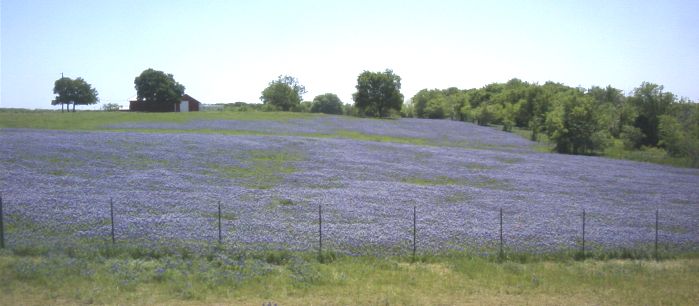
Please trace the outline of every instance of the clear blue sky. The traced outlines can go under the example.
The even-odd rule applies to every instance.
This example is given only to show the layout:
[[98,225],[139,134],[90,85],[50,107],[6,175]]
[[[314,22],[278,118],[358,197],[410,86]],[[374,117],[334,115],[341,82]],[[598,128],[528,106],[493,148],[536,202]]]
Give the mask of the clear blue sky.
[[390,68],[403,78],[403,92],[407,100],[422,88],[472,88],[517,77],[525,81],[542,83],[551,80],[574,86],[611,85],[628,92],[645,80],[664,85],[667,91],[699,101],[699,1],[377,1],[188,1],[166,0],[71,1],[3,0],[1,4],[1,107],[51,108],[53,82],[63,73],[70,78],[81,77],[98,89],[101,103],[122,103],[136,95],[133,79],[147,68],[165,71],[186,87],[186,92],[205,103],[245,101],[259,102],[260,92],[281,73],[296,76],[308,90],[305,101],[325,92],[336,93],[345,103],[350,103],[357,77],[363,70],[380,71]]

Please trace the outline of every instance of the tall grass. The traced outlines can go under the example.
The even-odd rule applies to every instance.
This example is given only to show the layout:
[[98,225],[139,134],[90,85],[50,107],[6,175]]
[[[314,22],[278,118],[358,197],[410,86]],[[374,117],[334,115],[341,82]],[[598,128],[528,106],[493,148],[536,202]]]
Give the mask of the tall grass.
[[658,262],[642,260],[573,260],[568,256],[541,257],[529,254],[501,261],[494,257],[484,257],[466,253],[397,257],[345,256],[328,253],[320,261],[315,252],[299,253],[284,251],[246,252],[213,248],[208,252],[200,254],[151,250],[118,245],[88,249],[77,247],[71,251],[39,254],[28,252],[0,251],[0,289],[3,293],[0,304],[25,305],[106,303],[113,304],[259,304],[269,302],[281,305],[338,304],[536,304],[612,304],[616,305],[667,304],[687,305],[695,303],[699,297],[695,284],[699,282],[699,258],[693,255]]

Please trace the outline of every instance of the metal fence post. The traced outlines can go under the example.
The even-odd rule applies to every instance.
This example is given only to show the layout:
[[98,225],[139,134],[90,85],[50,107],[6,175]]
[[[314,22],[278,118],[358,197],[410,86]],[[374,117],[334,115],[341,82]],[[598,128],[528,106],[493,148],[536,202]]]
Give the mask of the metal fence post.
[[3,207],[2,194],[0,191],[0,248],[4,248],[5,247],[4,230],[4,220]]
[[585,234],[586,212],[583,208],[582,217],[582,246],[581,250],[582,258],[585,259]]
[[319,261],[323,262],[322,261],[322,204],[319,204],[318,209],[318,215],[319,229],[318,227],[319,235],[319,246],[318,251]]
[[658,253],[658,240],[659,220],[659,211],[660,210],[656,209],[655,220],[655,235],[654,252],[654,256],[656,261],[658,261],[659,258]]
[[222,202],[218,201],[218,243],[221,244],[222,244],[222,233],[221,216],[221,203]]
[[111,234],[112,244],[115,244],[115,234],[114,219],[113,200],[114,199],[110,198],[110,212],[111,230]]
[[503,238],[503,213],[502,206],[499,211],[500,230],[499,235],[500,240],[499,251],[499,255],[500,259],[504,258],[503,243],[504,245]]
[[414,259],[416,256],[416,206],[414,206],[413,209],[413,250],[412,255]]

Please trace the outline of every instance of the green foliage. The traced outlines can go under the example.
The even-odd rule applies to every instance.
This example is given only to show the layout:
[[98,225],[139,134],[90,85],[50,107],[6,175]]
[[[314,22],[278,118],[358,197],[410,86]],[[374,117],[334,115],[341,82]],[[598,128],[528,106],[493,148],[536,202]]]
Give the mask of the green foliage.
[[120,109],[120,105],[116,103],[107,103],[102,106],[102,110],[105,111],[119,111]]
[[314,97],[311,108],[310,107],[310,112],[316,113],[320,113],[340,115],[343,113],[343,104],[337,95],[331,93],[328,93]]
[[277,80],[270,82],[268,87],[263,90],[260,99],[267,106],[272,107],[277,110],[285,111],[289,111],[300,104],[302,100],[302,95],[306,93],[305,87],[299,83],[297,79],[291,76],[284,76],[280,75]]
[[357,92],[352,95],[355,102],[355,106],[361,115],[384,118],[389,116],[392,112],[400,112],[403,102],[403,96],[400,92],[401,86],[401,78],[388,68],[385,72],[373,72],[365,71],[358,76],[356,88]]
[[57,95],[56,99],[52,101],[52,105],[56,105],[61,104],[63,111],[63,104],[67,104],[69,106],[73,103],[73,111],[75,111],[75,105],[87,105],[96,104],[99,100],[97,91],[88,83],[83,79],[79,77],[74,80],[66,77],[63,77],[55,81],[53,92]]
[[579,91],[569,91],[569,92],[557,95],[558,103],[554,110],[548,113],[546,119],[545,123],[548,135],[552,141],[556,144],[555,150],[560,153],[587,154],[603,149],[606,145],[606,132],[603,128],[597,112],[596,112],[594,100],[591,97],[582,95]]
[[148,111],[172,111],[174,104],[179,102],[185,90],[184,86],[176,82],[172,74],[168,74],[150,68],[143,71],[140,75],[135,78],[134,82],[137,93],[137,100],[143,102],[145,106],[143,110]]
[[432,90],[424,89],[417,93],[411,100],[414,107],[414,116],[420,118],[438,119],[449,118],[455,120],[464,120],[464,111],[470,110],[468,93],[453,87],[443,90],[436,89]]
[[492,123],[499,123],[501,120],[502,106],[499,104],[494,104],[484,103],[476,107],[472,112],[473,116],[476,121],[478,125],[486,126]]
[[669,154],[673,156],[684,156],[686,153],[682,145],[685,137],[682,127],[676,118],[668,115],[661,115],[659,118],[658,130],[659,136],[659,145],[666,148]]
[[359,113],[357,108],[352,104],[347,103],[345,104],[344,104],[342,108],[343,112],[343,115],[350,116],[359,116]]
[[630,149],[626,147],[622,140],[615,139],[609,147],[607,147],[603,153],[604,156],[612,158],[645,162],[660,164],[670,165],[678,167],[695,167],[699,166],[691,157],[674,157],[669,155],[666,150],[656,147],[650,147],[644,146],[636,149],[632,148]]
[[658,145],[659,137],[659,127],[660,117],[668,112],[671,105],[676,102],[676,98],[673,93],[663,92],[664,86],[651,83],[643,82],[640,87],[634,89],[633,96],[629,98],[630,102],[635,106],[638,112],[638,116],[635,121],[635,126],[641,129],[644,135],[642,142],[643,145],[647,145],[654,146]]
[[412,100],[410,100],[402,105],[400,113],[402,118],[410,118],[415,117],[415,114],[414,103],[412,103]]
[[625,148],[630,150],[631,149],[636,149],[640,148],[642,144],[642,140],[644,139],[644,135],[640,128],[634,126],[628,125],[624,125],[621,130],[620,138],[623,142]]

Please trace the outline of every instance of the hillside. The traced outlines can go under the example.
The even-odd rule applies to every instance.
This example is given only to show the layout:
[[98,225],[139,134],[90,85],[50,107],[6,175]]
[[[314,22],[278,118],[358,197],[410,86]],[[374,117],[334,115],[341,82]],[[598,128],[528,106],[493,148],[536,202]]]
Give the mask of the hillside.
[[[64,116],[87,116],[79,130],[69,130],[72,121],[3,124],[0,136],[0,187],[5,205],[8,245],[61,245],[68,241],[108,241],[110,233],[109,200],[114,200],[116,239],[125,242],[203,247],[217,241],[217,203],[222,203],[224,244],[239,249],[273,249],[312,250],[317,247],[318,205],[323,205],[323,246],[331,251],[352,254],[407,254],[411,248],[413,207],[417,210],[418,252],[441,252],[449,250],[491,250],[499,241],[499,208],[503,210],[503,235],[507,251],[554,252],[575,249],[579,245],[582,211],[586,210],[586,240],[591,249],[645,248],[653,243],[656,208],[660,211],[659,240],[664,251],[696,251],[699,244],[699,170],[599,158],[536,152],[533,143],[513,134],[461,122],[418,119],[380,120],[330,116],[245,115],[169,114],[75,114]],[[23,129],[32,126],[64,129]]]

